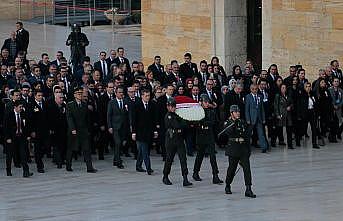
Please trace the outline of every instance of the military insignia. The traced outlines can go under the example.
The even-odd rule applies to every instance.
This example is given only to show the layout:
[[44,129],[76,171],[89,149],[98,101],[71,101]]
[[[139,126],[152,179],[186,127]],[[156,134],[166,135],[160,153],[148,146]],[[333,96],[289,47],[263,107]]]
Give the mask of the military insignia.
[[171,119],[171,116],[169,114],[168,119]]

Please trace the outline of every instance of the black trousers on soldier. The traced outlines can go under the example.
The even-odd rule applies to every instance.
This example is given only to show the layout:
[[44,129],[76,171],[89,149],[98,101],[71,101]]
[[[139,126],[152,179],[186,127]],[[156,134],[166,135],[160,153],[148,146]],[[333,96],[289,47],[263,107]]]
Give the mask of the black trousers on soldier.
[[210,162],[212,169],[212,173],[213,175],[217,175],[219,172],[217,164],[215,152],[215,148],[214,144],[211,144],[207,145],[198,145],[198,149],[194,165],[194,169],[193,172],[195,173],[199,173],[202,163],[205,153],[207,153],[209,154]]
[[235,175],[238,165],[239,161],[243,169],[244,175],[245,185],[252,185],[252,180],[251,176],[250,163],[249,156],[234,157],[230,156],[228,157],[229,161],[229,166],[227,170],[226,183],[226,185],[231,185],[232,182]]
[[[182,137],[167,141],[166,142],[165,146],[166,150],[166,160],[164,165],[163,174],[166,176],[170,174],[172,163],[176,153],[178,153],[179,161],[180,159],[181,169],[182,175],[184,176],[188,175],[187,161],[186,154],[186,150]],[[178,141],[181,140],[183,141]]]

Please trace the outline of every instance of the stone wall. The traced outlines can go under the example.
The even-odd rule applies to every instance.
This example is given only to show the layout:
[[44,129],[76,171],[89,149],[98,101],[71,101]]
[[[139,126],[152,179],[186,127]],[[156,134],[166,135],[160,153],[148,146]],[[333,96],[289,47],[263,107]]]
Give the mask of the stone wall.
[[[44,0],[40,0],[22,1],[20,11],[21,11],[21,15],[20,17],[19,14],[19,1],[17,0],[0,0],[0,20],[15,20],[19,19],[19,16],[21,20],[30,19],[36,16],[43,16],[44,12]],[[53,9],[52,6],[51,1],[46,1],[46,11],[47,15],[51,15]]]
[[211,9],[211,0],[172,0],[168,1],[154,0],[142,0],[142,57],[145,64],[151,64],[155,55],[161,55],[163,64],[169,63],[172,59],[176,59],[182,63],[183,63],[183,56],[185,52],[191,52],[193,56],[193,61],[199,63],[201,59],[208,59],[212,56]]
[[266,68],[272,63],[278,64],[281,74],[288,73],[288,67],[292,64],[302,64],[311,80],[317,76],[319,69],[325,67],[331,59],[338,59],[343,62],[343,2],[335,0],[263,0],[263,67]]

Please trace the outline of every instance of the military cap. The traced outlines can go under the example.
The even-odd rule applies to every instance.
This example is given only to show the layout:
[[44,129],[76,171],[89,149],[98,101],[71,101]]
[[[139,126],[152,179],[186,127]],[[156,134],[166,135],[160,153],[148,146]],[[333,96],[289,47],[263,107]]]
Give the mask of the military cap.
[[167,106],[171,106],[176,107],[176,102],[174,98],[170,97],[171,98],[168,98],[167,102]]
[[210,100],[208,95],[206,94],[201,94],[200,97],[200,101],[203,102],[209,102]]
[[240,110],[239,106],[237,105],[231,105],[230,108],[230,113],[233,112],[239,112]]

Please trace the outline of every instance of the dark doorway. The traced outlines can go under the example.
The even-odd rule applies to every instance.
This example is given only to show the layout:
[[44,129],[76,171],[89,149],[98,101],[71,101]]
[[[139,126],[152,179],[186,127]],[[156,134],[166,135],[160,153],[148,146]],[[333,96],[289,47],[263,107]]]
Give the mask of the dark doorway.
[[262,64],[262,0],[247,0],[247,58],[253,61],[253,62],[259,70],[261,70]]

